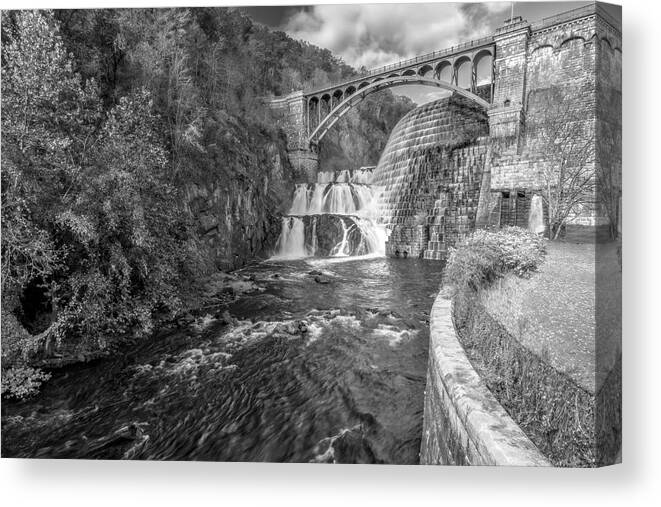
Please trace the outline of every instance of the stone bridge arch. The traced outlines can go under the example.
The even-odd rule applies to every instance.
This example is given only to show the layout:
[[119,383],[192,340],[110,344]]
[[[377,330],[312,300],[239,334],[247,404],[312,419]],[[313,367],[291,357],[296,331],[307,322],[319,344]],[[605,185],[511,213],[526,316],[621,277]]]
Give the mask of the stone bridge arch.
[[[325,115],[308,137],[308,142],[311,147],[317,146],[321,140],[335,123],[350,110],[371,94],[389,88],[414,84],[437,87],[456,93],[476,103],[487,110],[492,106],[489,102],[468,90],[451,83],[425,77],[414,73],[407,75],[393,75],[386,78],[381,78],[369,84],[361,83],[356,90],[349,94],[343,94],[343,99]],[[309,101],[315,100],[312,96]]]

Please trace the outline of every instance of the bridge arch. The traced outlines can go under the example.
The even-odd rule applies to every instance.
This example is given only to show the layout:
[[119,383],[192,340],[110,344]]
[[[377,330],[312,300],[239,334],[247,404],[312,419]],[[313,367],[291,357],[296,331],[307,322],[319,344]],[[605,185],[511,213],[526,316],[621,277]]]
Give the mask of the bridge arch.
[[345,114],[363,100],[369,95],[378,91],[389,88],[414,84],[431,86],[448,90],[456,93],[471,100],[485,109],[489,109],[491,107],[490,103],[470,91],[457,86],[454,84],[421,76],[402,75],[402,76],[384,78],[367,85],[363,87],[364,82],[359,86],[355,93],[347,96],[323,118],[309,136],[308,141],[311,146],[317,145],[334,124]]
[[453,75],[452,66],[451,62],[447,60],[443,60],[437,64],[435,70],[435,74],[436,78],[447,83],[451,83]]
[[474,78],[473,71],[473,62],[469,56],[462,56],[455,61],[454,66],[454,79],[453,84],[465,89],[473,89]]
[[433,72],[433,68],[431,65],[427,64],[421,67],[418,71],[418,75],[425,77],[431,72]]
[[331,101],[332,108],[336,107],[343,99],[343,92],[340,88],[334,92],[332,96]]
[[473,61],[475,80],[475,84],[478,86],[485,84],[492,84],[494,80],[494,72],[493,70],[494,60],[492,52],[488,48],[480,51],[474,56]]

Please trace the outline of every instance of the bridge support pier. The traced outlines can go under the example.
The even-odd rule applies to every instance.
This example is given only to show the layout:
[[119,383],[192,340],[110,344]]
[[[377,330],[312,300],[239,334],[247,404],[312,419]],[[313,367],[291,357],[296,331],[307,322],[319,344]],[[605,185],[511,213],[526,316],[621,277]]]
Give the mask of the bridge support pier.
[[291,162],[295,170],[298,181],[311,183],[315,181],[318,170],[318,153],[316,149],[310,147],[308,140],[308,117],[307,100],[302,91],[296,91],[286,96],[270,99],[267,103],[277,116],[277,124],[285,131],[287,138],[287,151]]
[[316,182],[319,165],[318,154],[317,150],[309,148],[307,149],[292,149],[288,147],[288,151],[289,159],[296,171],[297,176],[301,181],[305,181],[308,183],[312,183]]
[[489,111],[489,124],[494,154],[501,155],[516,155],[521,153],[523,145],[525,119],[524,106],[526,91],[526,79],[529,38],[531,34],[529,23],[517,16],[497,30],[493,40],[496,46],[496,54],[494,65],[496,80],[492,107]]
[[498,189],[494,189],[493,171],[502,160],[516,158],[523,152],[525,141],[525,125],[526,119],[524,110],[528,49],[531,32],[530,24],[517,16],[496,31],[494,38],[495,48],[494,70],[496,77],[492,105],[488,112],[490,141],[484,170],[476,219],[476,227],[480,228],[494,226],[499,226],[500,204]]

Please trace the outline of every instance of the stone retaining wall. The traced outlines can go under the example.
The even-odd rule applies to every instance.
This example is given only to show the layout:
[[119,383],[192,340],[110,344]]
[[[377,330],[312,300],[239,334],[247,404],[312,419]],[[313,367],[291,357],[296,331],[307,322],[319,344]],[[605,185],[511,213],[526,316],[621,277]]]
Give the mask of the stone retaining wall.
[[549,462],[515,423],[486,387],[471,365],[456,335],[451,315],[451,301],[439,294],[433,305],[430,318],[430,344],[422,439],[420,457],[422,464],[539,466],[550,466]]

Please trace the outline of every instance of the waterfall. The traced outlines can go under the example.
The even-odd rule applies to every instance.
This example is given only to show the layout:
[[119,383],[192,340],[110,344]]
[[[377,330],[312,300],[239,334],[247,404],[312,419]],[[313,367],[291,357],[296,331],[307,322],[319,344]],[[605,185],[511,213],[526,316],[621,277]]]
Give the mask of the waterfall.
[[355,185],[353,188],[353,192],[356,199],[357,205],[356,203],[357,209],[363,210],[365,211],[371,209],[375,205],[375,201],[377,197],[378,192],[375,192],[373,188],[363,185]]
[[324,211],[325,211],[331,214],[355,215],[357,212],[353,195],[353,187],[346,183],[338,183],[332,185],[325,199]]
[[544,233],[545,229],[544,219],[543,214],[543,201],[541,195],[535,194],[531,200],[529,216],[528,221],[528,229],[532,232],[537,234]]
[[311,247],[310,252],[309,252],[311,256],[315,256],[316,255],[317,247],[317,217],[313,217],[312,230],[312,243]]
[[304,214],[308,206],[308,190],[307,186],[303,184],[298,184],[296,187],[292,204],[290,211],[290,215],[300,215]]
[[353,225],[347,226],[344,221],[341,221],[342,229],[342,238],[340,242],[335,246],[331,252],[331,255],[337,257],[344,257],[350,255],[350,250],[348,242],[349,237],[349,233],[354,226]]
[[324,196],[328,183],[319,182],[314,185],[314,188],[312,194],[311,199],[306,209],[299,214],[320,214],[323,212],[324,200]]
[[302,218],[291,216],[282,217],[282,230],[276,246],[276,257],[282,259],[290,259],[308,257],[308,252],[305,246],[305,227]]
[[385,231],[383,227],[376,224],[378,195],[381,189],[372,185],[372,168],[363,168],[356,170],[344,170],[336,172],[319,172],[315,184],[297,184],[289,212],[282,218],[282,227],[273,259],[291,259],[315,256],[334,256],[341,257],[361,255],[383,255],[385,251]]

